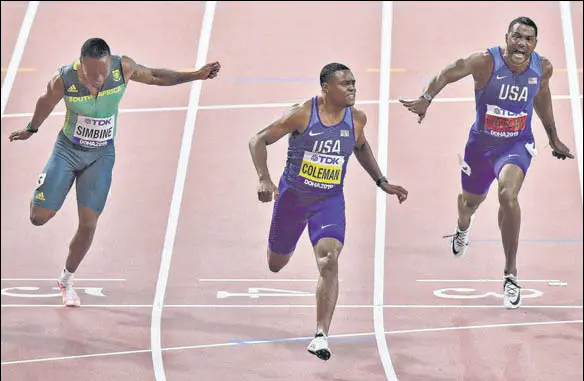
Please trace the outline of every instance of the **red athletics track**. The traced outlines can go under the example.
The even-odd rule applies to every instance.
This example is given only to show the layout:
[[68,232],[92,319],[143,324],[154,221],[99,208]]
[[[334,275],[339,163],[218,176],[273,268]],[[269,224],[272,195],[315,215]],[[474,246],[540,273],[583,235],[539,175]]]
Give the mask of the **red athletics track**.
[[[349,3],[304,5],[219,2],[216,10],[207,60],[221,59],[223,69],[218,79],[203,86],[174,249],[172,254],[161,327],[164,367],[167,380],[285,380],[387,380],[376,343],[372,313],[375,218],[375,190],[355,160],[351,162],[347,184],[347,243],[341,260],[341,295],[331,330],[331,346],[334,358],[325,364],[305,353],[306,339],[314,330],[313,296],[317,273],[305,235],[291,264],[279,274],[269,274],[265,264],[265,242],[272,205],[260,205],[255,198],[255,177],[247,149],[248,137],[283,111],[283,107],[208,108],[218,105],[246,105],[303,100],[318,90],[317,74],[322,64],[335,60],[349,64],[357,76],[360,101],[377,100],[379,89],[380,3]],[[441,236],[453,228],[458,177],[455,153],[462,150],[472,112],[470,102],[434,103],[422,127],[400,105],[390,105],[389,176],[410,189],[409,203],[399,206],[390,198],[386,236],[385,331],[414,330],[484,325],[582,320],[582,211],[575,162],[557,162],[541,147],[523,192],[524,227],[521,238],[544,242],[521,242],[519,265],[523,279],[562,279],[569,284],[559,289],[535,283],[544,294],[538,299],[525,299],[524,309],[509,312],[500,308],[500,301],[490,298],[459,301],[433,297],[432,290],[450,287],[474,287],[481,293],[500,290],[499,283],[421,283],[417,279],[499,279],[502,263],[496,220],[494,197],[487,199],[473,230],[474,243],[467,257],[454,263]],[[121,114],[117,162],[111,196],[93,247],[77,276],[101,281],[78,281],[80,287],[102,287],[105,297],[83,295],[84,307],[76,311],[59,307],[57,298],[2,296],[2,379],[60,379],[74,375],[83,380],[160,379],[161,369],[153,367],[150,352],[151,314],[186,112],[160,111]],[[31,112],[37,95],[31,96],[31,89],[41,89],[57,64],[69,62],[86,36],[63,31],[81,30],[106,38],[114,49],[148,65],[184,69],[195,62],[204,4],[145,4],[131,24],[123,16],[135,10],[127,5],[87,4],[66,5],[52,2],[40,5],[20,67],[37,69],[18,74],[5,114]],[[582,323],[387,334],[392,364],[400,380],[483,380],[582,379]],[[47,279],[56,276],[75,225],[74,197],[70,196],[60,215],[40,230],[28,224],[26,209],[35,177],[49,155],[55,137],[49,130],[18,146],[7,144],[7,134],[27,121],[26,117],[6,117],[2,121],[2,289],[21,286],[42,287],[33,293],[52,293],[50,281],[9,281],[5,278]],[[477,47],[500,43],[508,21],[481,4],[439,9],[429,5],[394,3],[391,67],[396,68],[391,77],[391,99],[417,95],[429,75],[453,58]],[[566,68],[558,8],[544,4],[530,14],[540,26],[540,50],[559,68]],[[129,89],[122,108],[186,107],[190,86],[150,89],[134,83]],[[474,38],[423,16],[421,9],[437,16],[441,11],[461,23],[477,11],[489,20],[484,31],[473,28]],[[569,102],[554,101],[557,125],[565,142],[574,148]],[[284,165],[285,141],[270,147],[269,159],[273,178],[277,179]],[[578,67],[582,68],[582,6],[573,5]],[[369,116],[368,137],[377,153],[377,105],[360,105]],[[6,34],[2,18],[2,66],[7,67],[17,33]],[[108,29],[82,25],[80,14],[109,15]],[[299,296],[234,296],[230,293],[248,294],[250,288],[272,288]],[[554,95],[568,95],[567,74],[559,71],[551,82]],[[468,80],[445,91],[442,97],[469,97],[472,93]],[[2,2],[2,13],[21,19],[24,9]],[[43,128],[56,131],[63,116],[53,116]],[[67,29],[57,30],[49,23],[65,18],[71,21]],[[506,14],[523,14],[524,7],[511,3]],[[317,35],[326,30],[339,30],[340,39]],[[466,308],[421,308],[426,305],[462,305]],[[419,40],[419,30],[440,30]],[[453,120],[452,129],[438,129],[445,120]],[[542,142],[541,125],[533,126]],[[168,41],[183,41],[172,50]],[[443,188],[428,192],[438,181]],[[47,35],[60,44],[47,44]],[[20,169],[7,164],[18,161]],[[98,354],[111,356],[78,358]]]

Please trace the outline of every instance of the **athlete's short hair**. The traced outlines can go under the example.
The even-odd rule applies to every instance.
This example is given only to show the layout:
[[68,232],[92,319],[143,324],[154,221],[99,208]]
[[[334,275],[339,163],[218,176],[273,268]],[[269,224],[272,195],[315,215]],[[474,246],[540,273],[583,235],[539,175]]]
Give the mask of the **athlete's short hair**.
[[320,82],[321,86],[323,86],[325,82],[326,83],[331,79],[335,72],[340,71],[350,70],[346,65],[339,63],[329,63],[323,67],[320,73]]
[[100,38],[90,38],[82,45],[81,52],[81,57],[100,58],[111,54],[110,48],[106,41]]
[[535,32],[535,36],[536,38],[538,34],[538,30],[537,26],[533,20],[528,17],[523,16],[515,19],[510,22],[508,29],[508,34],[512,29],[515,24],[522,24],[534,28]]

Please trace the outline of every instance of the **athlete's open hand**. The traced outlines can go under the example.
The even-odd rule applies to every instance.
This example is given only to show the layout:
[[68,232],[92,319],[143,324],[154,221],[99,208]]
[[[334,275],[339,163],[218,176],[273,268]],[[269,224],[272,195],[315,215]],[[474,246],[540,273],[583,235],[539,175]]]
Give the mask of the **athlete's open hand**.
[[418,123],[420,124],[424,118],[426,114],[427,109],[431,103],[426,100],[427,99],[421,98],[410,100],[399,99],[400,103],[410,111],[418,115],[419,116]]
[[33,133],[25,129],[21,129],[13,132],[9,135],[9,139],[10,141],[19,140],[26,140],[31,137]]
[[275,201],[278,196],[278,189],[274,183],[270,180],[262,180],[259,184],[257,189],[258,199],[263,202],[268,202],[272,201],[272,194]]
[[380,186],[382,190],[391,195],[396,195],[398,199],[400,204],[404,202],[407,198],[408,195],[408,191],[404,188],[398,185],[394,185],[387,183],[383,182]]
[[199,79],[202,80],[211,79],[215,78],[218,74],[220,70],[221,66],[218,61],[207,64],[197,71],[199,75]]

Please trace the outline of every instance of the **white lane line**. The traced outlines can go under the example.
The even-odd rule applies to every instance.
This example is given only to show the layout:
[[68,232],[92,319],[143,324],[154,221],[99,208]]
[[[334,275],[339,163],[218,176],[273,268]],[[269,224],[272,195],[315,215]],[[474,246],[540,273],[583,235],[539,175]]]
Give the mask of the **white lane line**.
[[27,9],[15,44],[14,50],[9,63],[1,90],[1,105],[0,114],[3,119],[6,107],[17,73],[32,26],[39,5],[39,1],[32,1],[28,3]]
[[[501,328],[551,325],[572,324],[580,324],[584,320],[567,320],[563,321],[530,322],[518,323],[491,324],[468,326],[458,326],[431,328],[400,330],[388,331],[382,333],[385,335],[393,335],[451,331],[480,329]],[[276,342],[305,341],[312,339],[312,337],[293,337],[291,338],[286,338],[267,340],[255,340],[209,344],[163,348],[162,351],[172,351],[229,347],[248,345],[267,344]],[[10,361],[1,362],[2,366],[32,363],[61,361],[66,360],[115,356],[138,354],[150,352],[150,350],[137,350],[113,352],[91,354],[22,360]],[[333,335],[329,336],[329,339],[335,339],[352,338],[374,336],[377,332],[366,332],[364,333],[352,333]]]
[[[173,193],[170,207],[161,261],[154,299],[151,322],[151,343],[153,367],[156,381],[166,381],[161,346],[161,322],[165,296],[180,211],[186,179],[187,170],[199,106],[202,81],[193,81],[191,89],[186,118]],[[211,31],[217,1],[206,1],[197,53],[195,67],[200,68],[206,64],[210,41]]]
[[[199,105],[198,111],[207,110],[223,110],[238,109],[271,108],[284,108],[289,107],[298,102],[288,102],[286,103],[272,103],[250,104],[235,104],[213,105]],[[118,112],[122,114],[131,113],[168,112],[185,111],[189,108],[186,106],[179,106],[177,107],[163,107],[141,108],[121,108]],[[446,103],[469,102],[474,102],[474,98],[436,98],[432,103]],[[2,115],[2,118],[27,118],[32,116],[33,114],[29,112],[27,113],[11,113]],[[356,105],[377,105],[380,101],[374,100],[356,101]],[[570,95],[556,95],[551,97],[554,100],[570,100]],[[61,116],[65,115],[65,111],[57,111],[50,114],[50,116]],[[389,100],[388,104],[397,104],[400,102],[396,99],[394,100]],[[582,100],[582,95],[578,97]]]
[[[390,254],[385,252],[385,241],[387,202],[387,194],[380,189],[376,191],[376,210],[374,256],[374,287],[373,314],[375,337],[381,362],[387,379],[391,381],[397,381],[397,377],[390,357],[384,325],[384,299],[385,257]],[[393,4],[390,0],[382,3],[381,47],[380,74],[378,138],[378,151],[377,160],[381,173],[391,178],[387,171],[388,165],[388,141],[389,119],[391,49],[392,38]]]
[[576,156],[578,168],[581,196],[582,203],[583,189],[583,131],[581,93],[579,87],[579,79],[572,23],[571,8],[570,1],[561,1],[560,3],[563,34],[567,66],[572,117],[576,149]]

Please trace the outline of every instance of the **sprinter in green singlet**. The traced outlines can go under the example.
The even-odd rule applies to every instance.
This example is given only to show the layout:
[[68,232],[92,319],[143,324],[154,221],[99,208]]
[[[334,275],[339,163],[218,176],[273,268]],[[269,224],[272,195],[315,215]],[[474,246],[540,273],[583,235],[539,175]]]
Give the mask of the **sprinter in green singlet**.
[[57,284],[62,292],[63,304],[67,306],[80,306],[80,299],[73,287],[73,276],[91,245],[99,217],[103,210],[109,192],[115,157],[114,139],[117,131],[119,103],[130,80],[150,85],[169,86],[216,77],[220,69],[219,62],[210,63],[195,71],[185,72],[148,68],[138,64],[126,56],[111,55],[109,46],[102,38],[91,38],[82,45],[80,57],[75,63],[60,68],[58,73],[49,81],[46,92],[38,99],[32,119],[24,129],[13,132],[9,137],[10,141],[25,140],[34,135],[62,98],[66,105],[65,122],[57,137],[53,152],[43,171],[39,176],[30,207],[30,219],[33,225],[40,226],[49,221],[61,207],[74,182],[76,186],[79,223],[77,231],[70,243],[68,257]]

